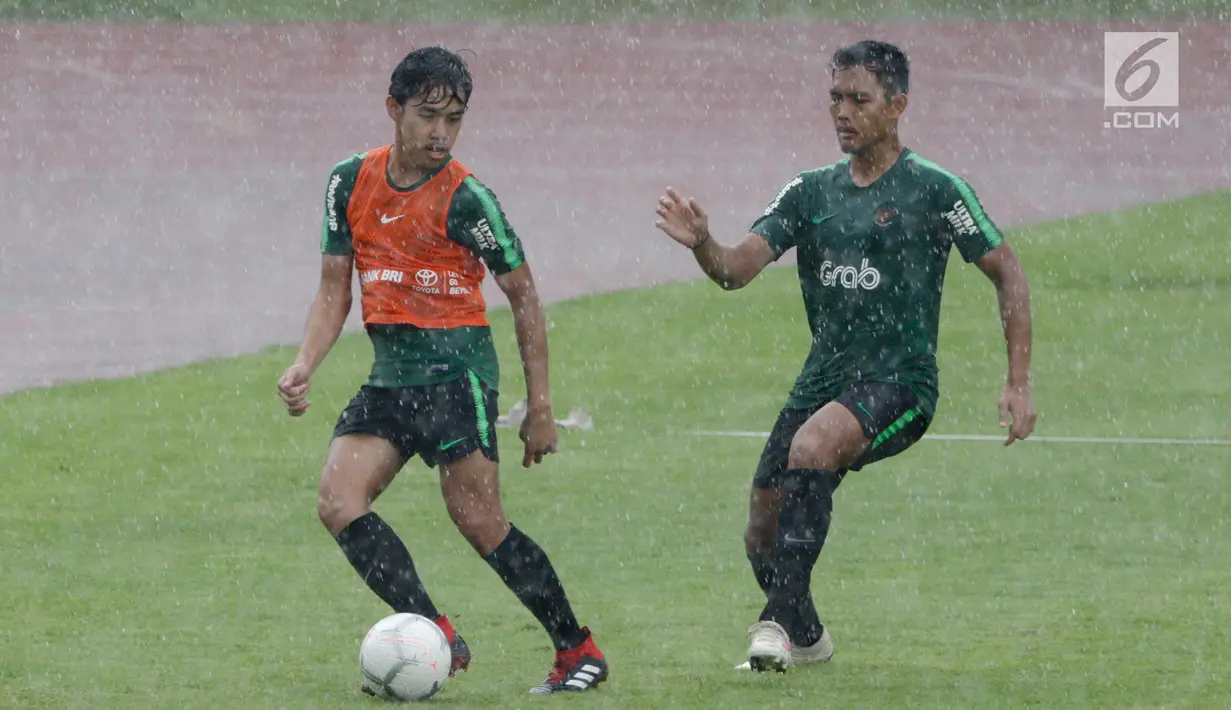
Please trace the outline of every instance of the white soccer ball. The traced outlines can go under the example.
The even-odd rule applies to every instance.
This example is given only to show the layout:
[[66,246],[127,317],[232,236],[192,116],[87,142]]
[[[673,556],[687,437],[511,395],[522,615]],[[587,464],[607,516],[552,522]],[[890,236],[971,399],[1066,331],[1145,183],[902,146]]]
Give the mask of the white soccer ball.
[[452,659],[449,643],[443,631],[431,620],[417,614],[399,613],[380,620],[368,632],[361,645],[359,657],[360,667],[366,686],[381,698],[402,701],[420,701],[431,697],[442,688],[448,678]]

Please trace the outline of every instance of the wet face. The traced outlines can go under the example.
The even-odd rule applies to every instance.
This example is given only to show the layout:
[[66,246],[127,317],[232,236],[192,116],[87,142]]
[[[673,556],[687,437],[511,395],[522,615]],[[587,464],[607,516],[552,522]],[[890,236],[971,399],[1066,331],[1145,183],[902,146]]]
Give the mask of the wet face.
[[848,153],[860,153],[892,136],[896,132],[898,119],[905,109],[907,101],[906,94],[899,94],[891,100],[886,100],[885,93],[874,73],[861,66],[835,71],[830,92],[830,109],[841,151]]
[[403,154],[409,158],[414,167],[429,170],[440,167],[451,153],[461,127],[466,105],[444,90],[434,90],[408,99],[404,105],[399,105],[393,97],[387,97],[388,114],[396,126],[396,139]]

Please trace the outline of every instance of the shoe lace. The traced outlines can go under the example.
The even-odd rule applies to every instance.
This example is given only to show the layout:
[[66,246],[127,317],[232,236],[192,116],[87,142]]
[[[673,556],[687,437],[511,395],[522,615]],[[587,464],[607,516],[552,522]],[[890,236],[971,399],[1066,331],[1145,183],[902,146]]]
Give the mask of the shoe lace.
[[555,684],[561,682],[567,675],[569,671],[576,663],[579,657],[580,649],[573,649],[569,651],[561,651],[557,653],[555,662],[546,682],[549,684]]

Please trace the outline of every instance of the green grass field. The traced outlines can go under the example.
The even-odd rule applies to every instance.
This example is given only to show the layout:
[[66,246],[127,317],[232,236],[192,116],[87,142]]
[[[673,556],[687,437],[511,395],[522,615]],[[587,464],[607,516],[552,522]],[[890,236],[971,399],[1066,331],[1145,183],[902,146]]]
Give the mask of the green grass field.
[[[533,470],[505,466],[502,486],[510,517],[551,553],[583,622],[592,627],[614,666],[611,682],[589,697],[538,699],[525,694],[551,662],[547,637],[447,521],[433,472],[413,461],[376,507],[407,540],[430,591],[471,642],[477,659],[432,701],[444,707],[727,708],[819,707],[1020,708],[1223,708],[1231,706],[1231,598],[1226,594],[1231,448],[927,441],[848,480],[837,495],[835,524],[813,581],[819,605],[839,648],[832,664],[774,677],[734,673],[762,600],[741,553],[747,487],[762,441],[691,436],[698,429],[767,430],[801,362],[808,339],[793,269],[775,267],[742,292],[726,293],[703,281],[586,298],[550,307],[554,387],[559,408],[582,407],[595,416],[595,432],[563,432],[561,452]],[[118,381],[80,383],[0,398],[3,574],[0,579],[0,708],[323,708],[380,706],[358,692],[357,647],[365,628],[387,612],[353,572],[315,517],[315,485],[335,413],[365,377],[371,351],[363,336],[347,336],[316,376],[314,407],[303,420],[285,416],[273,384],[294,353],[286,348]],[[1011,231],[1032,278],[1036,318],[1035,373],[1040,435],[1231,438],[1227,251],[1231,206],[1226,193]],[[995,405],[1005,368],[993,290],[979,272],[956,259],[950,271],[941,336],[942,400],[933,433],[997,434]],[[504,408],[523,392],[509,317],[493,314],[504,364]],[[517,459],[515,435],[501,431],[507,459]]]
[[1231,0],[881,0],[871,3],[852,3],[839,0],[691,0],[682,3],[663,0],[416,0],[407,3],[394,0],[95,0],[0,0],[0,20],[43,21],[215,21],[236,22],[273,21],[395,21],[415,24],[482,20],[523,22],[662,21],[799,19],[886,20],[982,19],[999,20],[1095,20],[1118,19],[1161,20],[1225,20],[1231,13]]

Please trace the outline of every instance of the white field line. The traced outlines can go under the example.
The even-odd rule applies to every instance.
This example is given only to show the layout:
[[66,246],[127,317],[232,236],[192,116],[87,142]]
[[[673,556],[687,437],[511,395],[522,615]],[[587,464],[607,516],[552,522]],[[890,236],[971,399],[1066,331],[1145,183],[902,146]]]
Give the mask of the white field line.
[[[1231,446],[1231,440],[1203,439],[1134,438],[1069,437],[1032,436],[1020,443],[1038,442],[1043,443],[1112,444],[1158,446]],[[952,441],[985,441],[1004,442],[1008,435],[926,434],[923,438],[929,440]],[[699,436],[709,436],[747,438],[767,438],[770,432],[738,431],[695,431],[689,433]]]

